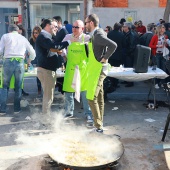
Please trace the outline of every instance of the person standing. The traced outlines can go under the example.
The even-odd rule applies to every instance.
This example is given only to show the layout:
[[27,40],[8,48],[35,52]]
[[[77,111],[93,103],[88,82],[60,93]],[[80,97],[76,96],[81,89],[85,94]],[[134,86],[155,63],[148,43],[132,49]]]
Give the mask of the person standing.
[[72,24],[68,24],[70,23],[66,20],[64,21],[64,25],[69,34],[73,33],[72,32]]
[[[155,36],[154,34],[150,41],[149,46],[151,49],[152,54],[152,58],[153,64],[157,66],[159,68],[166,72],[166,68],[165,64],[166,60],[163,56],[163,48],[165,47],[166,43],[165,44],[165,39],[167,39],[167,37],[168,36],[164,35],[165,31],[165,26],[161,24],[162,25],[160,25],[156,27],[156,31]],[[161,84],[165,83],[165,80],[157,79],[156,78],[155,84],[155,88],[158,89],[161,85]]]
[[91,123],[93,122],[91,113],[86,97],[86,92],[87,88],[86,84],[87,80],[87,60],[88,60],[86,44],[85,43],[89,41],[90,37],[90,36],[83,33],[84,29],[84,24],[81,20],[77,20],[73,23],[72,30],[73,34],[68,34],[63,40],[63,41],[67,40],[71,40],[72,44],[68,46],[67,52],[66,57],[67,55],[67,61],[65,74],[64,79],[63,90],[65,93],[65,117],[71,117],[73,116],[74,108],[74,97],[73,97],[75,90],[72,86],[73,79],[77,65],[79,67],[80,75],[80,91],[81,91],[80,95],[82,102],[84,111],[84,115],[85,113],[87,119],[87,123]]
[[56,35],[56,36],[53,37],[53,39],[57,42],[62,42],[62,41],[64,38],[68,33],[68,30],[67,32],[66,27],[65,29],[62,25],[62,18],[59,16],[54,16],[53,19],[55,19],[57,21],[58,27],[58,31]]
[[[54,35],[53,38],[56,42],[62,42],[64,38],[68,33],[68,32],[64,26],[62,24],[62,18],[59,16],[54,16],[53,19],[55,19],[57,21],[58,27],[58,31],[55,37]],[[64,79],[63,77],[59,77],[58,79],[57,77],[56,89],[59,91],[55,91],[55,95],[56,94],[59,92],[61,92],[63,94],[64,92],[62,91],[62,87]],[[60,68],[64,69],[65,58],[62,57],[61,54],[58,54],[58,68]]]
[[30,54],[29,59],[32,60],[35,58],[35,52],[33,48],[29,42],[25,37],[18,33],[19,29],[17,25],[13,24],[10,24],[8,28],[9,33],[3,35],[0,42],[0,53],[1,57],[2,55],[4,56],[3,65],[3,87],[0,91],[0,111],[1,115],[2,115],[6,114],[6,106],[9,86],[12,75],[14,74],[15,82],[15,86],[14,107],[14,113],[19,113],[21,110],[20,104],[22,91],[21,86],[23,80],[25,69],[24,70],[24,65],[25,51],[27,50]]
[[[35,42],[42,29],[41,28],[40,26],[35,26],[33,29],[31,37],[29,41],[30,41],[30,43],[33,47],[35,50]],[[38,96],[41,96],[42,91],[40,79],[39,81],[38,77],[36,77],[37,83],[38,92]],[[35,57],[35,58],[32,62],[31,60],[31,64],[38,66],[37,65],[37,57]]]
[[35,47],[36,51],[37,63],[37,76],[41,82],[42,87],[43,91],[43,97],[42,112],[44,117],[42,117],[42,122],[45,123],[50,123],[50,115],[51,117],[50,111],[53,100],[54,95],[54,91],[56,79],[57,60],[57,56],[55,52],[53,52],[49,49],[56,49],[60,50],[67,47],[69,45],[70,41],[62,42],[60,43],[52,40],[52,35],[57,33],[57,22],[54,20],[49,19],[45,19],[42,24],[42,30],[38,37],[37,36]]
[[146,28],[143,24],[141,20],[139,20],[138,23],[138,28],[137,26],[136,30],[139,35],[140,36],[141,36],[146,33]]
[[[108,38],[106,33],[103,29],[99,28],[99,19],[97,15],[95,14],[89,14],[85,20],[85,26],[88,32],[90,32],[91,40],[89,44],[89,55],[88,68],[87,73],[88,71],[88,77],[87,94],[86,96],[93,115],[94,121],[95,131],[98,132],[102,133],[103,131],[103,125],[104,105],[103,83],[103,82],[106,76],[105,72],[103,71],[106,69],[103,64],[107,63],[108,58],[111,56],[116,49],[117,48],[117,44]],[[103,65],[103,70],[102,68]]]
[[[131,23],[127,22],[125,22],[123,26],[123,30],[125,35],[124,53],[124,67],[128,68],[132,68],[133,67],[134,59],[134,54],[136,47],[137,43],[136,45],[137,40],[136,42],[135,37],[131,30],[131,25],[132,27]],[[125,87],[130,87],[134,86],[134,83],[132,82],[124,82],[122,83],[126,83]]]
[[[124,35],[123,34],[120,30],[122,26],[121,25],[120,23],[115,23],[114,25],[114,29],[108,33],[107,37],[113,41],[117,43],[117,49],[115,51],[108,60],[111,66],[118,67],[122,64],[123,54],[124,39]],[[110,81],[111,79],[112,85],[113,87],[117,88],[118,84],[118,79],[112,78],[114,77],[109,77]]]

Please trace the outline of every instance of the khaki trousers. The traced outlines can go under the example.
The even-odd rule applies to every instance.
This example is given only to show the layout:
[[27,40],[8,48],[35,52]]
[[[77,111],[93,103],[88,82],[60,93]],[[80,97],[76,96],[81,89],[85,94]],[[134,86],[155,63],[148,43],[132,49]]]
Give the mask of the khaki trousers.
[[54,71],[49,70],[39,67],[37,69],[37,76],[41,82],[42,87],[43,91],[43,98],[42,109],[42,113],[48,115],[46,116],[50,116],[52,101],[53,103],[54,93],[55,86],[56,80],[56,72]]
[[100,75],[96,89],[95,95],[93,100],[88,100],[89,105],[93,115],[94,120],[94,124],[96,128],[102,129],[103,127],[103,123],[104,107],[104,95],[103,86],[103,82],[106,76],[105,75],[101,73],[101,75]]

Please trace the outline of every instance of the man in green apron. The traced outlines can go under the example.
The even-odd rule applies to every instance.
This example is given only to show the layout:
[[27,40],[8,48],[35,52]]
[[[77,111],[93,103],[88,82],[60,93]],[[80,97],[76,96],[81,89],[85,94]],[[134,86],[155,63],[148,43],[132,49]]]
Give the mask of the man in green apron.
[[87,94],[86,96],[92,112],[94,120],[95,131],[98,132],[102,133],[103,131],[103,125],[104,105],[103,83],[103,82],[106,76],[105,69],[107,69],[103,66],[107,64],[104,63],[107,63],[108,59],[113,53],[116,49],[117,48],[117,44],[111,40],[107,38],[107,36],[103,29],[99,28],[99,19],[97,15],[95,14],[91,14],[86,18],[85,22],[85,26],[88,32],[90,32],[91,38],[91,43],[89,43],[89,53],[88,70],[87,68],[88,76]]
[[73,24],[72,31],[74,32],[71,34],[67,34],[63,40],[64,41],[71,40],[72,43],[68,46],[67,53],[63,51],[63,55],[67,55],[67,61],[66,70],[64,78],[63,90],[65,93],[65,117],[71,117],[73,116],[74,108],[74,97],[73,97],[75,90],[72,86],[73,80],[74,75],[76,74],[75,69],[78,65],[79,68],[80,76],[80,81],[75,83],[76,86],[80,85],[80,96],[82,101],[84,112],[87,118],[87,123],[92,123],[93,121],[91,116],[92,116],[86,97],[87,81],[87,71],[86,73],[87,67],[87,62],[88,58],[86,53],[87,51],[87,47],[85,43],[89,41],[90,36],[83,33],[84,27],[84,23],[80,20],[76,20]]

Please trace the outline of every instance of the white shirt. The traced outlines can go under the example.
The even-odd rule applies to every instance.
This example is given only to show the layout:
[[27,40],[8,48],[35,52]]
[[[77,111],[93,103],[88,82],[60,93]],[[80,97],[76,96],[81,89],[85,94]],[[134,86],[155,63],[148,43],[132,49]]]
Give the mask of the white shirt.
[[0,55],[3,55],[5,60],[5,58],[11,58],[15,57],[19,58],[25,58],[25,54],[26,50],[30,53],[29,58],[32,60],[34,60],[35,56],[36,56],[35,51],[32,46],[27,39],[16,31],[12,31],[14,32],[8,33],[3,35],[0,42]]
[[[79,37],[77,37],[77,42],[80,42],[85,43],[89,42],[90,36],[83,33],[82,34],[81,33]],[[68,41],[74,38],[73,34],[67,34],[63,40],[62,43],[64,41]],[[63,51],[61,55],[64,56],[68,55],[67,54],[67,53],[66,49],[63,49]]]

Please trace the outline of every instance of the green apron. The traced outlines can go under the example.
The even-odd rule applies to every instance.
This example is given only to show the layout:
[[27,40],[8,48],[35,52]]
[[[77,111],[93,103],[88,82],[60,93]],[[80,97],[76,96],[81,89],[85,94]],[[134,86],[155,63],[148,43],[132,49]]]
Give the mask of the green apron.
[[84,41],[84,37],[83,36],[82,41],[84,43],[76,42],[72,42],[69,46],[68,48],[67,61],[66,69],[64,79],[63,87],[63,91],[70,92],[75,92],[75,90],[71,87],[74,75],[75,70],[75,66],[77,65],[79,66],[80,74],[80,82],[81,86],[80,89],[81,91],[85,91],[87,88],[87,63],[88,59],[86,53]]
[[90,41],[88,45],[89,49],[89,58],[87,70],[88,78],[87,89],[86,98],[90,100],[93,100],[94,98],[95,93],[97,86],[97,85],[100,75],[102,68],[102,63],[98,62],[95,57],[94,55],[92,43]]

